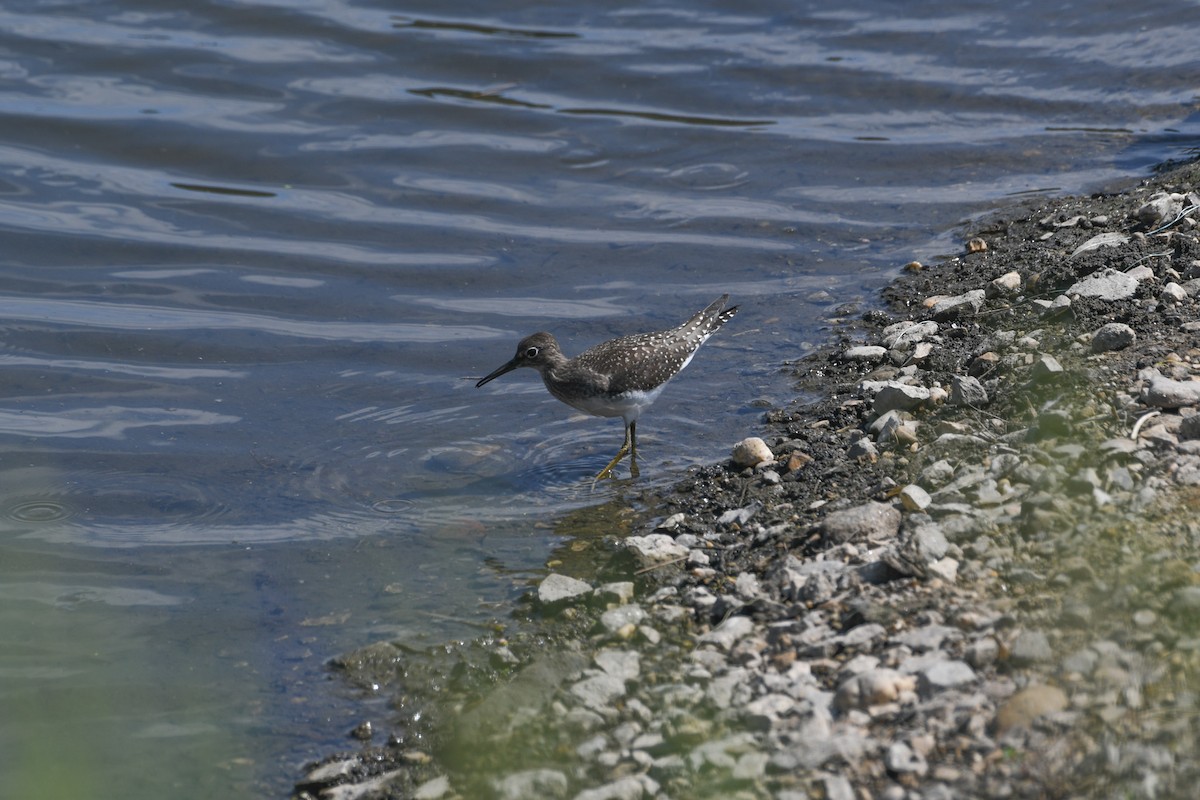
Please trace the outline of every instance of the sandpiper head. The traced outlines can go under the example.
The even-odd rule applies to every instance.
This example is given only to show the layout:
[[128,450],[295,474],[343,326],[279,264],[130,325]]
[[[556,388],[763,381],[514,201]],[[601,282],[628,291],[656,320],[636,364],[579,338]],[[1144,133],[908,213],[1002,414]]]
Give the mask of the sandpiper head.
[[476,383],[477,388],[502,375],[521,367],[529,367],[541,370],[550,365],[562,357],[557,342],[553,336],[546,332],[537,332],[526,337],[518,344],[516,355],[509,361]]

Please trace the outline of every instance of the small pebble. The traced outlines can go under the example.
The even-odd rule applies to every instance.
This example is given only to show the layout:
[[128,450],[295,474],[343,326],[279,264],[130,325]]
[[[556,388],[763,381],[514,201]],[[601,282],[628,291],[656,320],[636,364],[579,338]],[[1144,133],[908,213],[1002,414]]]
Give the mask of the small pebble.
[[1121,350],[1132,346],[1136,341],[1136,334],[1131,327],[1123,323],[1113,323],[1103,325],[1093,333],[1091,341],[1091,351],[1097,353]]
[[904,508],[909,511],[923,511],[932,503],[932,499],[928,492],[919,486],[914,484],[910,484],[902,489],[898,495]]
[[738,467],[753,467],[765,462],[774,462],[774,456],[764,440],[758,437],[749,437],[737,443],[732,452],[732,460]]

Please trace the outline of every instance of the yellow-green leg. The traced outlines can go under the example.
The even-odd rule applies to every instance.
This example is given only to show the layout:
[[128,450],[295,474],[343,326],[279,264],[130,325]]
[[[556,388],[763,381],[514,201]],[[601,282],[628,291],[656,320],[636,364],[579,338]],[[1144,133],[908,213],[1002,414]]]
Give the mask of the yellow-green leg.
[[640,473],[636,461],[637,456],[636,445],[636,420],[630,423],[629,429],[631,450],[630,451],[630,470],[632,478],[638,478]]
[[636,465],[636,420],[626,426],[624,443],[615,457],[594,479],[594,483],[611,476],[612,470],[627,454],[631,454],[631,473],[632,477],[638,477],[639,471]]

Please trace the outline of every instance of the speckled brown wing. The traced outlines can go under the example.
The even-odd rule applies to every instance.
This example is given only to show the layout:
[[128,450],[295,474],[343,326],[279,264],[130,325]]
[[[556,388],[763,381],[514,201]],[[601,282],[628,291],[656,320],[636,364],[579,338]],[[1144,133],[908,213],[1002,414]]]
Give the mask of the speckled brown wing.
[[728,295],[723,296],[679,326],[666,331],[637,334],[605,342],[583,353],[575,360],[577,365],[608,377],[607,394],[614,395],[630,392],[650,392],[665,383],[687,365],[696,351],[708,338],[737,312],[737,307],[724,308]]

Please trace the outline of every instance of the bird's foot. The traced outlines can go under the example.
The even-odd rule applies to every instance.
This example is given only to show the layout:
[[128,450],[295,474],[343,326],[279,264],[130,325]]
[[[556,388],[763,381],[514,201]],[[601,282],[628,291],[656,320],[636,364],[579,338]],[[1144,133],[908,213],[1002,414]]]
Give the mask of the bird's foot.
[[613,478],[612,469],[614,465],[610,464],[594,477],[593,481],[593,485],[600,481]]

